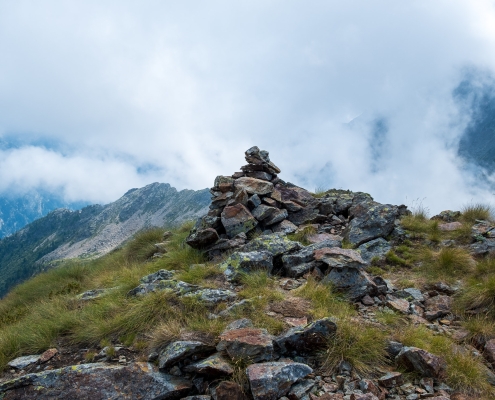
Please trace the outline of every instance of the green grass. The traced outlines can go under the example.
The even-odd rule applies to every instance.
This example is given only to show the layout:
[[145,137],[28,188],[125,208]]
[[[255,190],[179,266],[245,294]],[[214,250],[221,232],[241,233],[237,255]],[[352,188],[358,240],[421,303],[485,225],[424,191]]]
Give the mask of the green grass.
[[461,248],[445,247],[436,252],[427,247],[422,247],[416,250],[415,259],[420,265],[420,271],[431,279],[441,279],[450,282],[452,282],[459,278],[463,278],[473,270],[474,266],[474,261],[467,251]]
[[479,203],[473,203],[464,206],[461,211],[461,220],[468,223],[473,224],[478,220],[493,220],[493,212],[492,207],[485,204]]
[[322,186],[317,186],[319,187],[316,187],[313,193],[312,192],[313,197],[317,198],[321,198],[325,196],[325,195],[330,189],[327,188]]
[[316,230],[314,226],[309,225],[287,236],[290,240],[299,242],[306,246],[310,244],[312,244],[308,241],[307,237],[316,234]]
[[322,370],[329,374],[334,373],[342,361],[348,361],[358,374],[370,376],[381,374],[387,363],[386,342],[386,334],[384,330],[376,328],[370,325],[362,324],[356,329],[355,321],[347,318],[337,320],[337,331],[335,335],[328,340],[326,351],[321,352],[320,357],[322,364]]
[[433,332],[422,326],[417,327],[407,326],[407,327],[396,331],[395,339],[407,346],[419,347],[444,358],[447,364],[446,379],[446,383],[453,388],[464,392],[471,395],[493,396],[495,393],[487,380],[487,368],[480,359],[474,356],[468,351],[458,346],[447,337],[440,335],[435,335]]

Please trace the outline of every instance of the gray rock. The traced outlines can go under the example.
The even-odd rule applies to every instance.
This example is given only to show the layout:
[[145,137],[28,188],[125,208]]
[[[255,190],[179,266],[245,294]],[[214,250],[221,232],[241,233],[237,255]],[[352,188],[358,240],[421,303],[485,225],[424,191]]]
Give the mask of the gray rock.
[[337,327],[331,318],[325,318],[313,322],[305,326],[292,328],[274,340],[282,353],[289,353],[294,352],[300,355],[308,354],[320,348],[324,347],[330,337],[335,334]]
[[145,363],[134,363],[126,366],[110,365],[98,363],[71,366],[27,375],[0,384],[0,396],[4,395],[8,398],[29,400],[33,399],[40,400],[59,398],[79,400],[92,399],[122,399],[127,398],[147,400],[158,399],[169,399],[185,397],[191,390],[193,385],[190,381],[159,372],[153,365]]
[[220,336],[220,340],[217,346],[217,351],[226,351],[229,356],[234,360],[249,360],[252,362],[264,361],[273,359],[274,354],[273,337],[265,329],[249,328],[243,328],[225,331]]
[[353,268],[343,267],[345,268],[334,268],[327,274],[323,280],[324,283],[329,282],[338,290],[345,292],[348,297],[353,301],[356,301],[367,295],[373,296],[377,291],[376,285],[370,278],[366,272]]
[[272,192],[274,187],[272,183],[259,179],[247,177],[242,177],[234,180],[234,185],[236,189],[244,189],[249,194],[266,195]]
[[315,381],[313,380],[308,379],[304,379],[293,385],[287,394],[287,397],[291,400],[301,400],[307,398],[307,397],[309,393],[315,386]]
[[270,217],[263,221],[263,222],[265,226],[269,226],[280,223],[288,217],[288,213],[287,210],[283,209],[284,210],[277,209]]
[[313,206],[303,207],[300,211],[289,214],[288,220],[295,224],[296,225],[301,225],[313,222],[313,221],[319,214],[318,209]]
[[407,288],[402,290],[401,290],[394,293],[395,296],[401,298],[411,301],[415,300],[421,302],[423,302],[425,299],[423,295],[419,289],[413,288]]
[[441,378],[445,376],[446,365],[445,361],[441,358],[426,351],[425,350],[413,347],[403,347],[397,357],[399,363],[409,369],[418,373],[424,377]]
[[210,354],[216,349],[212,346],[210,346],[198,341],[177,341],[171,343],[160,353],[159,360],[159,366],[160,370],[164,369],[169,368],[178,362],[193,355],[198,354]]
[[258,207],[261,203],[261,200],[257,194],[255,194],[251,196],[248,201],[248,205],[253,208],[254,208]]
[[362,259],[360,254],[357,251],[349,249],[343,249],[336,247],[329,248],[325,247],[323,248],[319,248],[314,251],[314,256],[315,260],[324,262],[326,264],[331,268],[345,268],[363,269],[367,267],[366,262]]
[[224,227],[229,238],[233,237],[240,233],[246,233],[250,231],[256,227],[258,223],[256,219],[252,215],[246,207],[239,203],[234,205],[225,207],[221,214],[221,222]]
[[242,318],[234,321],[227,325],[225,329],[225,331],[237,329],[248,328],[252,328],[254,327],[253,323],[250,319],[246,318]]
[[379,260],[383,260],[388,252],[391,250],[391,245],[385,239],[381,238],[377,238],[361,245],[357,249],[361,256],[365,262],[369,263],[375,258]]
[[264,235],[260,236],[252,240],[243,247],[242,251],[246,252],[259,251],[266,251],[270,253],[273,257],[294,251],[298,250],[303,246],[298,242],[292,241],[285,236],[284,234],[280,233],[272,233],[274,234]]
[[271,207],[263,204],[261,204],[252,210],[252,214],[258,221],[262,221],[266,219],[270,218],[278,211],[275,207]]
[[205,288],[187,294],[183,297],[190,297],[197,296],[201,302],[211,305],[217,304],[221,302],[225,302],[232,301],[237,297],[237,294],[229,290],[223,289],[217,289]]
[[305,364],[292,362],[267,362],[265,363],[253,364],[248,367],[246,371],[254,400],[276,400],[287,394],[294,383],[312,373],[312,369]]
[[203,360],[196,363],[191,364],[182,369],[187,372],[191,372],[213,376],[224,376],[233,374],[234,370],[227,360],[220,354],[217,353]]
[[247,308],[252,308],[252,303],[253,303],[252,299],[244,299],[235,303],[234,303],[218,314],[218,315],[222,317],[226,317],[233,313],[237,312],[240,310]]
[[186,239],[186,243],[193,248],[197,249],[201,249],[210,245],[216,242],[219,238],[217,231],[213,228],[208,228],[204,229],[191,232],[189,236]]
[[140,283],[147,284],[162,280],[169,280],[173,278],[174,273],[175,272],[162,269],[156,272],[145,276],[140,279]]
[[294,232],[297,230],[297,226],[288,220],[284,220],[279,223],[272,226],[273,233],[274,232],[281,232],[285,234],[289,234]]
[[248,272],[254,270],[266,270],[267,272],[271,272],[273,265],[273,257],[271,253],[267,251],[251,251],[249,252],[236,252],[234,253],[222,263],[218,266],[224,271],[224,274],[229,281],[237,280],[241,272]]
[[373,201],[366,200],[355,203],[355,198],[353,204],[349,211],[352,219],[344,232],[344,238],[350,243],[354,245],[359,246],[374,239],[381,237],[386,237],[394,230],[394,223],[399,214],[398,207],[388,204],[384,205]]
[[404,347],[402,343],[390,340],[389,340],[387,344],[387,351],[391,356],[395,357],[399,354],[403,347]]
[[9,362],[8,365],[13,368],[18,369],[23,369],[28,366],[32,364],[36,363],[40,360],[41,356],[42,355],[27,355],[29,356],[25,356],[19,357]]
[[495,239],[485,239],[482,241],[474,243],[469,246],[470,253],[475,256],[484,256],[491,255],[495,254]]

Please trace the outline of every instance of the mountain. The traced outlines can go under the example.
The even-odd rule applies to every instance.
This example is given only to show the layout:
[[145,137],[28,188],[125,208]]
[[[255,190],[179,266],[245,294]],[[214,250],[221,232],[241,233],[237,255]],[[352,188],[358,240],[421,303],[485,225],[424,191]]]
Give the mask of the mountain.
[[45,216],[50,212],[59,208],[67,208],[73,210],[79,209],[87,205],[87,202],[67,202],[47,192],[37,190],[33,190],[20,196],[9,195],[0,197],[0,239],[6,236],[10,235],[19,230],[31,222],[41,217]]
[[148,227],[156,226],[175,225],[197,217],[205,212],[210,202],[210,195],[207,189],[198,191],[188,190],[178,191],[166,183],[153,183],[143,188],[130,190],[116,201],[107,205],[91,205],[79,210],[58,209],[33,222],[14,234],[0,240],[0,296],[4,295],[11,287],[38,272],[46,269],[56,260],[80,257],[85,258],[99,256],[107,253],[119,246],[138,231]]

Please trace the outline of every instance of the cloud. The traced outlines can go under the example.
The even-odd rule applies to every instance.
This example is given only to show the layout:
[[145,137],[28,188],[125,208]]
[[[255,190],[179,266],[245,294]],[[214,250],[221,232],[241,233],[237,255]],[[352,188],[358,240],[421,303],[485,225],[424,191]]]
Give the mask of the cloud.
[[255,144],[270,151],[271,159],[282,168],[282,178],[312,188],[326,185],[370,192],[378,201],[400,203],[421,198],[433,211],[458,207],[472,199],[491,200],[490,188],[483,187],[464,169],[455,149],[467,121],[452,95],[468,65],[494,71],[494,2],[447,1],[402,3],[389,0],[340,2],[318,1],[306,3],[288,1],[190,2],[128,1],[40,2],[21,1],[0,3],[0,110],[0,139],[23,138],[23,144],[0,152],[0,190],[40,185],[62,191],[72,199],[110,202],[130,188],[158,180],[182,188],[200,189],[211,185],[216,175],[234,172],[243,164],[243,151]]

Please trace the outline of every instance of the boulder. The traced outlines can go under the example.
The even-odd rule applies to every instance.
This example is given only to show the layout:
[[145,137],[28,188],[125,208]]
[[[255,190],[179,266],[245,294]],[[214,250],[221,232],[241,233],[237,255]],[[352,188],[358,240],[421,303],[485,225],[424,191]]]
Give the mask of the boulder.
[[252,215],[247,208],[243,205],[238,203],[232,206],[225,207],[221,214],[221,221],[226,231],[228,237],[231,238],[235,236],[240,233],[246,233],[250,231],[255,228],[258,223],[256,219]]
[[319,213],[318,209],[313,206],[303,207],[299,212],[290,213],[289,218],[288,216],[289,221],[290,221],[296,225],[301,225],[313,222],[317,216],[318,218]]
[[406,300],[401,298],[398,298],[391,296],[390,297],[387,301],[386,304],[392,310],[400,312],[404,314],[408,314],[409,312],[410,303]]
[[481,241],[479,241],[470,245],[469,248],[471,254],[478,257],[483,256],[491,255],[495,254],[495,239],[488,239],[488,238]]
[[388,252],[391,250],[391,245],[384,239],[380,237],[380,238],[375,239],[368,242],[364,243],[357,248],[357,250],[360,254],[362,258],[366,263],[370,263],[374,259],[383,260]]
[[314,262],[314,252],[319,249],[341,245],[341,241],[330,239],[307,246],[295,253],[284,255],[282,257],[282,261],[285,273],[285,275],[293,278],[297,278],[302,276],[313,269],[315,267],[323,264],[320,262]]
[[309,379],[303,379],[292,386],[287,394],[287,398],[291,400],[298,400],[309,399],[308,395],[311,390],[315,387],[316,381]]
[[262,221],[266,219],[271,218],[278,210],[276,208],[268,206],[264,204],[261,204],[252,210],[252,214],[258,221]]
[[216,349],[212,346],[210,346],[198,341],[177,341],[171,343],[160,353],[159,360],[159,366],[160,370],[166,369],[171,367],[178,362],[193,355],[200,354],[210,354]]
[[237,295],[236,293],[226,289],[217,289],[205,288],[187,294],[183,297],[190,297],[194,296],[198,297],[201,302],[207,305],[213,305],[217,304],[221,302],[225,302],[232,301],[236,299]]
[[288,211],[284,209],[285,210],[276,209],[276,211],[269,217],[263,221],[263,222],[265,226],[269,226],[280,223],[288,217]]
[[263,195],[267,195],[273,191],[274,187],[272,183],[264,180],[248,177],[242,177],[234,180],[234,187],[237,189],[243,189],[249,194],[254,195],[252,194]]
[[275,232],[281,232],[285,234],[289,234],[294,232],[297,230],[297,226],[288,220],[285,219],[279,223],[276,224],[271,227],[274,233]]
[[417,372],[423,377],[442,378],[445,376],[446,364],[443,359],[426,351],[425,350],[413,347],[403,347],[397,357],[398,362],[410,370]]
[[196,231],[191,233],[186,239],[186,243],[193,248],[200,249],[212,244],[216,242],[219,238],[218,234],[216,230],[212,228],[207,228],[205,229]]
[[236,252],[231,255],[222,263],[218,266],[224,271],[224,274],[228,280],[238,280],[240,272],[247,272],[255,270],[264,270],[268,272],[271,272],[273,268],[273,258],[272,253],[265,251],[250,251],[248,252]]
[[293,241],[287,238],[284,234],[280,233],[274,233],[270,234],[264,235],[255,238],[245,245],[241,250],[245,252],[259,251],[265,251],[269,252],[273,257],[278,256],[287,253],[299,250],[302,246],[299,242]]
[[451,312],[452,302],[452,298],[448,296],[444,295],[440,295],[429,298],[425,302],[426,311],[425,315],[426,319],[431,321],[449,314]]
[[282,353],[289,353],[294,352],[299,355],[308,354],[325,346],[325,345],[330,337],[335,334],[337,327],[331,318],[325,318],[313,322],[305,326],[295,327],[290,329],[279,337],[275,339],[275,342],[280,349]]
[[30,365],[36,363],[40,360],[41,356],[42,355],[30,355],[26,356],[22,356],[8,362],[8,366],[12,367],[13,368],[21,370]]
[[334,268],[327,274],[323,280],[324,283],[330,283],[338,290],[345,292],[351,301],[356,301],[367,295],[374,296],[377,292],[377,286],[371,279],[366,272],[360,270],[355,268],[344,267],[342,268]]
[[314,251],[314,256],[315,260],[324,262],[326,264],[331,268],[345,268],[363,269],[367,266],[366,262],[362,259],[360,254],[357,251],[349,249],[344,249],[336,247],[326,247],[322,248],[319,248]]
[[402,385],[404,380],[402,374],[399,372],[390,372],[385,375],[379,378],[378,381],[380,385],[387,388],[391,388],[393,387]]
[[273,359],[274,353],[273,340],[273,336],[269,334],[265,329],[249,328],[241,328],[239,329],[234,329],[223,332],[220,336],[220,340],[217,346],[217,351],[225,351],[234,360],[248,360],[252,362],[267,361]]
[[355,246],[359,246],[374,239],[381,237],[387,237],[394,230],[394,223],[399,215],[399,211],[397,207],[389,204],[382,204],[372,201],[366,200],[355,203],[353,199],[353,206],[349,209],[349,213],[352,218],[344,233],[344,239]]
[[253,364],[248,367],[246,371],[254,400],[276,400],[288,393],[292,385],[301,379],[313,372],[311,368],[305,364],[293,362],[267,362],[265,363]]
[[39,373],[29,374],[0,384],[0,397],[5,400],[21,399],[28,400],[34,399],[39,400],[59,398],[79,400],[92,399],[140,399],[144,400],[161,399],[178,399],[185,396],[192,390],[193,386],[190,381],[159,372],[149,363],[133,363],[127,366],[111,365],[100,363],[93,363],[70,366],[59,369],[44,371]]
[[160,270],[154,273],[145,276],[140,279],[140,283],[147,284],[162,280],[169,280],[173,278],[174,272],[163,269],[160,269]]
[[189,365],[182,369],[187,372],[192,372],[212,376],[225,376],[232,375],[234,371],[230,364],[221,354],[217,353],[203,360]]
[[273,175],[264,171],[254,171],[252,172],[246,172],[245,176],[246,175],[248,177],[254,178],[267,181],[271,181],[273,177]]
[[319,234],[315,234],[309,235],[307,236],[307,240],[312,244],[323,243],[321,242],[329,243],[328,247],[342,247],[342,244],[343,238],[340,236],[327,233],[317,233]]

